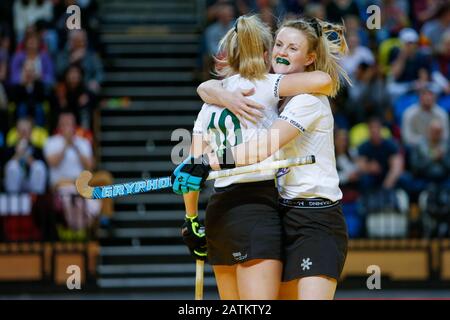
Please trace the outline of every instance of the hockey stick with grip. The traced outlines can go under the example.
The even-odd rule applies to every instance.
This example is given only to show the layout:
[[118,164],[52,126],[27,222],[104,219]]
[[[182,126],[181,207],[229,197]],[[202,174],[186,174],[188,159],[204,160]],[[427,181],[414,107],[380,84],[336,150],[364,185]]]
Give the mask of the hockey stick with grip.
[[[103,199],[136,194],[165,189],[171,187],[172,185],[170,176],[150,179],[140,180],[132,182],[126,183],[94,187],[89,186],[89,182],[93,175],[88,171],[83,171],[76,180],[76,187],[79,194],[85,198],[92,199]],[[270,162],[261,163],[224,170],[210,172],[207,180],[210,180],[243,174],[290,167],[315,163],[315,158],[312,154],[304,157],[292,158]]]

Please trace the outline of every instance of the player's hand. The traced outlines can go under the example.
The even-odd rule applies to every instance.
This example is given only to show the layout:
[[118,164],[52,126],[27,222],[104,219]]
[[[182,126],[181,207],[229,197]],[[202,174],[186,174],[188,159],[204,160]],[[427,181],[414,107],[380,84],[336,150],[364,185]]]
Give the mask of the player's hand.
[[243,127],[247,128],[246,121],[247,120],[255,124],[264,116],[261,111],[264,110],[264,106],[246,97],[253,95],[256,89],[252,88],[250,89],[239,89],[234,91],[227,94],[222,97],[223,105],[233,113],[239,120]]
[[183,240],[187,247],[188,247],[191,254],[194,258],[202,260],[206,260],[207,255],[207,251],[205,230],[204,226],[198,221],[198,217],[197,215],[193,217],[186,216],[185,221],[182,227],[182,234]]
[[190,157],[181,163],[174,171],[172,175],[172,188],[175,193],[179,194],[183,194],[187,193],[191,191],[200,191],[203,186],[208,176],[210,171],[212,170],[209,164],[208,159],[206,155],[203,155],[197,158]]

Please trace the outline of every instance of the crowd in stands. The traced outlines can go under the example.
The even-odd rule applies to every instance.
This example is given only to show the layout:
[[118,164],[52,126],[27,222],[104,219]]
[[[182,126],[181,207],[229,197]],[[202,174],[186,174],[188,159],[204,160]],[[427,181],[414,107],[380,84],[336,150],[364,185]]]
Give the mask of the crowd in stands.
[[[0,145],[2,151],[0,180],[2,184],[0,190],[7,194],[27,193],[33,195],[33,207],[38,206],[37,211],[60,211],[55,216],[63,227],[57,232],[40,233],[34,240],[61,239],[68,235],[67,230],[85,234],[85,228],[100,211],[99,203],[92,201],[84,201],[77,196],[73,182],[82,170],[93,170],[95,166],[93,144],[93,122],[99,94],[103,79],[103,66],[100,58],[101,50],[98,39],[97,29],[98,23],[97,4],[95,0],[1,0],[0,5]],[[68,15],[65,8],[75,4],[81,8],[81,30],[69,30],[66,25]],[[3,233],[7,228],[0,223],[0,240],[33,240],[29,239],[17,239],[14,235]],[[3,224],[13,222],[5,218]]]
[[[335,119],[335,142],[337,166],[344,195],[343,204],[351,237],[363,237],[368,235],[365,222],[369,213],[400,211],[398,203],[406,203],[408,208],[410,231],[403,236],[424,235],[420,221],[421,216],[438,212],[447,225],[437,233],[426,233],[437,236],[450,236],[450,154],[449,134],[450,90],[450,2],[446,0],[283,0],[276,1],[263,0],[214,0],[208,2],[207,23],[203,41],[203,79],[211,77],[210,71],[213,61],[208,57],[217,51],[218,41],[233,24],[236,17],[248,13],[258,13],[275,31],[279,22],[285,19],[307,15],[334,22],[345,24],[349,54],[341,60],[341,64],[351,77],[353,85],[345,87],[331,102]],[[366,10],[369,5],[376,5],[380,8],[381,28],[372,30],[366,27],[367,18],[373,13]],[[398,190],[403,190],[403,195],[393,199],[389,195]]]

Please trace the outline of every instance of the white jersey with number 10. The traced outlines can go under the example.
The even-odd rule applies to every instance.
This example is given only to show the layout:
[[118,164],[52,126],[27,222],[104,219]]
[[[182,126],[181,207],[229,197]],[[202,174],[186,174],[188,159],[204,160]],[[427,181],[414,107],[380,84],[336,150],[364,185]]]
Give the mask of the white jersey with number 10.
[[[204,140],[207,141],[211,148],[215,151],[240,144],[257,138],[258,134],[265,130],[267,130],[278,117],[278,107],[279,97],[278,86],[282,75],[274,74],[268,74],[264,80],[259,80],[251,81],[241,77],[240,75],[235,75],[223,80],[223,86],[226,90],[231,91],[254,88],[256,93],[248,98],[264,106],[263,114],[263,118],[256,124],[246,121],[247,128],[243,127],[236,116],[228,110],[211,104],[204,104],[195,122],[193,133],[195,135],[202,135]],[[224,187],[236,183],[240,183],[262,181],[274,179],[275,170],[268,170],[263,172],[239,175],[215,180],[214,187]],[[278,157],[276,153],[274,156],[268,158],[263,162],[271,162]]]

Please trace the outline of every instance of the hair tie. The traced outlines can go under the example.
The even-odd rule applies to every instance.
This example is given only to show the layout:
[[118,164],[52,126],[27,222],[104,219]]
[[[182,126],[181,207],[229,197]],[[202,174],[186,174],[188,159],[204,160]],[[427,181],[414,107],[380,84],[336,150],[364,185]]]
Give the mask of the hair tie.
[[234,30],[236,33],[237,35],[238,31],[238,22],[241,17],[238,17],[235,22],[233,26]]
[[318,38],[322,36],[322,28],[320,24],[316,18],[314,17],[308,19],[309,24],[313,27]]

